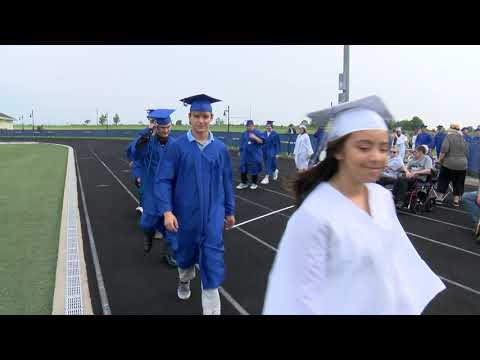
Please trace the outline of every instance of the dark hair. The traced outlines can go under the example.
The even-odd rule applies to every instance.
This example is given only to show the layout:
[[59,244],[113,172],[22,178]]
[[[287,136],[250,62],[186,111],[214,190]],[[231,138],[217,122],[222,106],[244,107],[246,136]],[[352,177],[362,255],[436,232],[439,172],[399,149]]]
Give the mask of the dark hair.
[[293,189],[295,196],[296,205],[298,208],[305,199],[318,184],[328,181],[338,172],[338,161],[334,155],[341,151],[349,135],[347,135],[329,143],[328,142],[326,153],[326,158],[318,164],[306,171],[299,174],[293,185]]
[[415,150],[418,151],[420,151],[424,154],[426,154],[426,150],[424,146],[422,145],[418,145],[420,146],[417,146]]

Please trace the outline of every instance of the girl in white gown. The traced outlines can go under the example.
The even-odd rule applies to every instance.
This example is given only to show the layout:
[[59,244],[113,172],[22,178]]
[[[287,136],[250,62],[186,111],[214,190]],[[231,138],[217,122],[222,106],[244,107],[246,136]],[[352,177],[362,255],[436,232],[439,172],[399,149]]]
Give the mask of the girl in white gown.
[[296,139],[294,151],[295,161],[296,166],[297,170],[302,171],[308,170],[309,159],[314,153],[309,136],[307,132],[306,126],[302,124],[299,126],[300,132]]
[[301,174],[295,184],[298,209],[291,217],[281,241],[270,275],[264,307],[264,314],[420,314],[428,304],[445,286],[420,257],[414,248],[398,220],[390,192],[375,183],[382,173],[388,154],[388,135],[385,120],[391,120],[391,116],[381,100],[375,96],[348,103],[320,112],[309,114],[316,123],[331,118],[332,127],[328,135],[327,154],[323,161],[308,171]]

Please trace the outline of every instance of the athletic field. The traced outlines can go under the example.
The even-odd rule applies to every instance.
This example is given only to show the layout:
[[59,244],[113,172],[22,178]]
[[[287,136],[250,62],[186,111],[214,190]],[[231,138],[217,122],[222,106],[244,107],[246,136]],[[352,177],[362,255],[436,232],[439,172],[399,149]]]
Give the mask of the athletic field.
[[0,144],[0,267],[0,315],[11,314],[51,314],[54,289],[60,226],[67,157],[67,148],[59,146],[46,144],[28,144],[22,145]]

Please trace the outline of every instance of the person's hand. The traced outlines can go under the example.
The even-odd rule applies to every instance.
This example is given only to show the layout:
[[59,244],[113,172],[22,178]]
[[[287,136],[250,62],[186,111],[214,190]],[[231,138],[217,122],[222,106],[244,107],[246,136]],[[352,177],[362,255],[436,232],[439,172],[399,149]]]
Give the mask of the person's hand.
[[254,139],[256,137],[254,133],[252,131],[251,133],[250,131],[249,136],[250,139]]
[[133,165],[133,161],[130,161],[128,164],[129,168],[131,169]]
[[177,219],[174,214],[170,211],[164,213],[164,225],[166,229],[172,232],[177,232],[179,227]]
[[414,173],[410,172],[406,172],[406,178],[407,178],[409,179],[414,177],[415,175]]
[[225,230],[229,230],[234,226],[236,221],[234,215],[230,215],[232,216],[226,216],[224,220],[224,228]]
[[135,183],[138,188],[140,188],[141,184],[141,179],[142,178],[138,177],[135,179]]
[[477,206],[479,206],[480,208],[480,191],[478,191],[477,194],[476,202]]

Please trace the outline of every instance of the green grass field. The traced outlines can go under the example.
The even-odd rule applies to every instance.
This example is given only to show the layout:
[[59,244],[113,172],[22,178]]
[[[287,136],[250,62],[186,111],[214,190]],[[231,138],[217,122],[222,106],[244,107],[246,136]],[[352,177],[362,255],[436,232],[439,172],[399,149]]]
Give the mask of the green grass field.
[[54,289],[64,185],[66,171],[67,149],[59,146],[43,144],[33,145],[0,145],[0,257],[0,315],[13,314],[27,315],[38,314],[51,314]]

